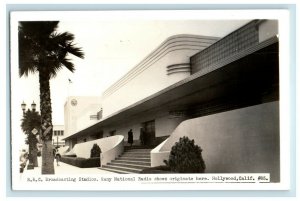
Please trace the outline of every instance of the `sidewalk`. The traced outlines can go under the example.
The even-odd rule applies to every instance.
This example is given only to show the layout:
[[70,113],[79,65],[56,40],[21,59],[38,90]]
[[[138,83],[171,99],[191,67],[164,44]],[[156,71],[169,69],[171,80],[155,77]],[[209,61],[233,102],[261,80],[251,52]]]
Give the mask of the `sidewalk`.
[[[74,166],[61,162],[59,162],[59,166],[58,167],[55,160],[54,163],[55,175],[78,174],[78,175],[83,174],[117,174],[112,172],[101,170],[95,167],[96,168],[81,168]],[[41,175],[41,171],[42,159],[41,157],[38,157],[38,167],[33,168],[35,169],[27,170],[27,167],[28,163],[24,169],[24,172],[23,172],[21,177],[24,177],[37,176]]]

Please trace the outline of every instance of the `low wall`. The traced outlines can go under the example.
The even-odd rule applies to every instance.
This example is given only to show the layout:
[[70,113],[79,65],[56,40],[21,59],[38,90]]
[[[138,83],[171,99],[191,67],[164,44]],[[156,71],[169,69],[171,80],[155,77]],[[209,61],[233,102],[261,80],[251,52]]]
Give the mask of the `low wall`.
[[161,151],[161,147],[165,146],[163,145],[169,140],[167,139],[162,142],[162,143],[152,150],[151,151],[151,167],[157,167],[155,166],[165,165],[163,161],[168,159],[170,154],[170,151]]
[[111,149],[105,152],[102,152],[100,157],[101,159],[101,166],[104,165],[105,165],[116,158],[117,157],[121,155],[124,151],[124,137],[122,136],[123,137],[121,141],[119,141],[119,143]]
[[170,151],[172,146],[183,136],[187,136],[195,141],[203,150],[202,155],[206,165],[206,173],[270,173],[271,181],[276,182],[280,181],[280,146],[279,142],[280,138],[279,133],[279,102],[277,101],[216,114],[184,121],[176,128],[170,137],[159,150],[167,158],[159,158],[160,161],[151,161],[151,164],[160,165],[164,165],[163,160],[168,158],[164,152]]
[[101,164],[105,164],[112,160],[118,156],[122,153],[123,153],[124,146],[123,144],[124,140],[124,136],[118,135],[114,136],[99,139],[82,143],[76,144],[71,151],[65,154],[66,155],[75,155],[80,158],[86,158],[84,159],[90,158],[90,152],[94,144],[96,144],[101,148],[101,152],[102,152],[100,157],[101,159]]

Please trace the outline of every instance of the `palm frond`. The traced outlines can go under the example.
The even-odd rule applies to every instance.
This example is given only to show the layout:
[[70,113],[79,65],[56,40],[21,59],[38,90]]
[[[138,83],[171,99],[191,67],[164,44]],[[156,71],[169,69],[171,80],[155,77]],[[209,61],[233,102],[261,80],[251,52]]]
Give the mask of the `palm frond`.
[[68,32],[59,33],[55,32],[51,34],[50,38],[51,38],[56,41],[58,42],[56,43],[62,44],[70,42],[74,40],[75,38],[73,34]]
[[75,47],[75,44],[70,43],[66,48],[66,51],[69,53],[73,54],[73,55],[78,57],[82,59],[84,59],[84,51],[83,53],[82,48]]
[[75,70],[74,65],[71,61],[70,63],[70,59],[64,58],[61,62],[66,68],[72,72],[76,71]]
[[30,62],[25,62],[21,65],[25,67],[20,67],[19,70],[19,76],[21,77],[23,76],[28,77],[29,74],[32,73],[30,74],[34,74],[38,71],[36,66],[34,65]]
[[56,33],[52,34],[51,41],[52,44],[58,48],[61,48],[65,50],[66,52],[75,56],[83,59],[84,57],[84,53],[81,48],[76,47],[76,44],[73,43],[74,38],[75,39],[74,35],[68,32],[63,32],[65,33]]
[[23,31],[27,36],[31,36],[30,37],[35,39],[36,40],[40,40],[46,38],[48,38],[50,34],[54,32],[58,26],[59,21],[23,21],[19,23],[19,30]]
[[75,67],[68,55],[72,54],[73,55],[80,58],[84,58],[84,53],[81,48],[77,47],[73,42],[75,38],[73,34],[68,32],[58,33],[56,31],[57,26],[59,22],[57,21],[47,21],[43,22],[20,22],[19,27],[19,72],[20,76],[28,76],[29,73],[36,73],[37,71],[45,73],[49,73],[49,77],[51,78],[55,77],[60,70],[65,67],[72,72],[75,72]]

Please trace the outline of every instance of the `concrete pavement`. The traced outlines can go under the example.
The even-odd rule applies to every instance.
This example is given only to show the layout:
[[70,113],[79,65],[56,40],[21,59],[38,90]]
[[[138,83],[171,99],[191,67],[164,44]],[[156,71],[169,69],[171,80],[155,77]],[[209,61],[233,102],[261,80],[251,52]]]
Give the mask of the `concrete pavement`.
[[[56,161],[54,161],[55,175],[78,174],[78,175],[85,174],[116,174],[118,173],[108,172],[110,171],[101,170],[98,168],[81,168],[74,166],[61,162],[59,162],[59,166],[57,166]],[[35,169],[27,170],[27,167],[28,163],[26,166],[23,173],[21,173],[21,178],[33,176],[37,176],[41,175],[41,167],[42,161],[41,157],[38,157],[38,165],[40,166],[33,168]]]

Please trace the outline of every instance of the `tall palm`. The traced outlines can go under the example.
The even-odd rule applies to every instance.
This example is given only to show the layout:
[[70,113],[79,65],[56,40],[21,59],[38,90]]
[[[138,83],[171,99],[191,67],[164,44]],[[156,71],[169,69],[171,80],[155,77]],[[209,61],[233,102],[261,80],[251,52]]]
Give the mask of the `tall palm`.
[[19,73],[20,77],[24,76],[28,76],[29,73],[39,73],[40,95],[41,131],[41,138],[43,142],[42,157],[42,174],[54,174],[52,139],[52,113],[50,89],[50,79],[55,77],[60,70],[65,67],[72,72],[75,70],[74,65],[68,57],[71,54],[80,58],[84,58],[84,54],[82,50],[74,45],[74,35],[68,32],[60,33],[56,31],[59,21],[37,21],[35,22],[19,22]]

